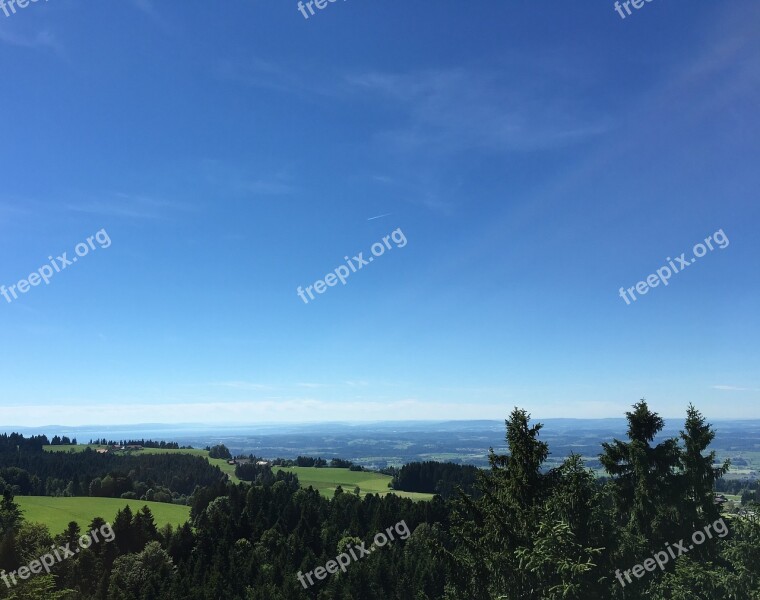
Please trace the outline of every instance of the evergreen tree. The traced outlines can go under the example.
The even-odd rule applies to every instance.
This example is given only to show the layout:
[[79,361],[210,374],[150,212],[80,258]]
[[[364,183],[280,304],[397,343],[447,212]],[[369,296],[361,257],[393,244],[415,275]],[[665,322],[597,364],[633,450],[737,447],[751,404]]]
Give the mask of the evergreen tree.
[[16,530],[23,520],[22,512],[16,502],[10,488],[6,487],[3,493],[2,501],[0,501],[0,537]]
[[690,531],[701,528],[704,524],[714,522],[720,515],[715,500],[714,490],[716,481],[728,472],[730,464],[728,460],[718,467],[713,467],[717,460],[715,451],[705,453],[715,437],[715,433],[699,411],[691,403],[687,410],[687,416],[684,429],[679,433],[684,445],[680,458],[683,475],[683,503],[684,521]]
[[653,446],[652,442],[665,425],[663,419],[650,410],[644,399],[633,406],[633,411],[626,412],[628,443],[616,439],[611,443],[602,443],[604,451],[600,456],[600,461],[611,477],[620,521],[628,535],[626,545],[634,555],[639,550],[659,545],[672,540],[678,529],[679,516],[677,508],[681,490],[677,484],[676,473],[680,458],[677,439],[667,439]]
[[532,547],[533,529],[538,523],[540,503],[546,495],[545,476],[540,469],[548,454],[548,445],[538,439],[542,424],[529,426],[530,415],[525,411],[515,408],[505,423],[508,455],[496,455],[491,448],[489,456],[491,472],[481,475],[478,485],[483,497],[475,501],[463,495],[455,507],[452,532],[458,547],[451,556],[454,592],[452,597],[467,597],[476,600],[489,600],[497,594],[507,598],[538,599],[536,581],[538,574],[521,568],[518,549]]

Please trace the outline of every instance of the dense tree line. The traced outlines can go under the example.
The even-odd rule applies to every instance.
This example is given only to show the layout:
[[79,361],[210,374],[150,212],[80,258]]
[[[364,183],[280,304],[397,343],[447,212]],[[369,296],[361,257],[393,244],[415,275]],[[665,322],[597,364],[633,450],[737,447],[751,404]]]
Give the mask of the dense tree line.
[[52,439],[50,443],[52,445],[72,445],[70,444],[77,445],[77,439],[75,438],[71,439],[65,435],[61,437],[55,435]]
[[286,463],[292,463],[290,464],[286,464],[283,466],[313,467],[318,468],[326,467],[328,464],[326,460],[320,457],[299,456],[293,461],[283,461]]
[[[743,478],[739,479],[721,479],[716,482],[716,491],[731,494],[740,494],[746,491],[755,492],[760,491],[760,481]],[[730,463],[734,464],[733,458]]]
[[15,452],[20,452],[21,450],[36,451],[43,451],[43,446],[51,444],[49,440],[45,435],[26,437],[21,434],[15,433],[8,434],[4,433],[0,435],[0,455]]
[[459,489],[470,495],[477,496],[479,492],[475,485],[479,469],[473,466],[431,461],[408,463],[394,474],[392,482],[393,489],[412,492],[436,493],[447,499],[453,497]]
[[[109,440],[103,438],[88,441],[90,445],[98,445],[115,447],[140,446],[144,448],[169,449],[185,449],[176,442],[172,442],[148,440],[143,439],[137,440],[118,440],[120,441]],[[71,443],[76,445],[76,438]],[[66,444],[69,442],[64,442],[62,443]]]
[[[12,597],[96,600],[286,600],[309,597],[313,600],[497,600],[757,600],[760,596],[760,523],[754,518],[732,518],[721,535],[712,537],[657,569],[631,569],[667,546],[672,550],[721,517],[712,489],[728,465],[717,465],[709,447],[715,432],[691,406],[679,438],[654,441],[664,421],[642,401],[627,413],[628,437],[604,444],[600,461],[608,472],[605,480],[596,479],[577,454],[569,457],[557,468],[545,468],[549,448],[540,438],[541,424],[532,424],[526,412],[515,408],[506,422],[507,455],[490,454],[490,469],[477,473],[478,498],[464,493],[448,501],[439,496],[428,502],[416,502],[393,495],[361,497],[341,491],[328,500],[312,489],[300,489],[296,476],[262,467],[251,485],[221,481],[196,489],[191,498],[191,522],[178,529],[155,527],[150,511],[121,511],[114,521],[115,542],[74,556],[55,566],[54,578],[41,574],[17,587]],[[22,521],[7,491],[0,505],[0,567],[14,568],[52,542],[49,535]],[[297,575],[315,570],[349,548],[373,544],[373,537],[404,520],[412,535],[378,549],[305,590]],[[53,538],[61,543],[79,533],[71,527]],[[0,597],[11,593],[0,586]]]
[[248,462],[236,464],[235,475],[241,480],[249,482],[254,482],[258,485],[262,485],[266,482],[273,482],[273,477],[271,468],[266,464],[259,465],[257,457],[254,457]]
[[228,460],[232,459],[232,455],[229,449],[223,444],[219,444],[212,447],[207,447],[206,450],[209,451],[209,457],[216,459],[223,459]]
[[0,439],[0,489],[7,486],[15,495],[86,496],[116,497],[153,499],[166,502],[176,501],[183,503],[198,485],[207,486],[226,477],[217,467],[211,465],[202,457],[185,454],[100,454],[88,448],[81,452],[46,452],[41,448],[48,441],[37,438],[31,443],[24,443],[23,436]]

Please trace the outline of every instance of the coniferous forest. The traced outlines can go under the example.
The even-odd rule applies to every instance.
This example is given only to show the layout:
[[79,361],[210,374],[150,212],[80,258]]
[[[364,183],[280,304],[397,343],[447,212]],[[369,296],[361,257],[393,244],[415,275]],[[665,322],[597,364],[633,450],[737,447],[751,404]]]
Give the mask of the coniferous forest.
[[[358,495],[340,489],[329,501],[311,488],[301,489],[296,476],[260,466],[254,482],[232,484],[215,469],[213,478],[198,466],[176,476],[197,480],[190,496],[191,518],[183,527],[157,527],[150,510],[121,509],[112,523],[113,541],[96,543],[15,584],[0,585],[0,596],[15,599],[151,600],[178,599],[202,600],[357,599],[589,600],[626,599],[675,600],[760,599],[760,525],[753,510],[732,518],[722,515],[714,488],[729,465],[716,463],[709,447],[715,432],[698,411],[690,405],[679,438],[662,439],[663,420],[642,400],[627,413],[627,437],[604,443],[600,458],[607,476],[595,477],[577,455],[568,456],[559,468],[544,468],[550,449],[541,439],[541,424],[532,422],[526,411],[515,408],[506,421],[507,455],[490,454],[490,468],[477,473],[474,489],[419,502],[396,496]],[[96,463],[84,453],[43,454],[40,439],[14,435],[1,437],[3,499],[0,508],[0,564],[6,576],[58,547],[75,548],[81,535],[104,526],[106,514],[95,518],[86,532],[73,523],[63,532],[25,521],[13,497],[24,481],[33,482],[31,494],[41,491],[53,465],[60,479],[71,477],[66,460],[79,467]],[[152,477],[167,482],[157,465],[143,468],[108,461],[91,471],[93,477],[119,479],[119,469],[131,469],[135,480]],[[333,573],[330,561],[361,547],[374,548]],[[403,521],[411,534],[380,545],[377,536]],[[419,478],[435,479],[432,465],[412,469]]]

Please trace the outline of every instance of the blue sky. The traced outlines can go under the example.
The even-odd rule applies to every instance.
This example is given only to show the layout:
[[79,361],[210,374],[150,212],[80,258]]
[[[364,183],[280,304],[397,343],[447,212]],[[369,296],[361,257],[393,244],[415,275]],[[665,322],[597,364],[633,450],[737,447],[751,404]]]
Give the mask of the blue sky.
[[[0,297],[1,423],[19,425],[173,422],[238,423],[301,421],[504,418],[516,404],[541,417],[618,417],[641,396],[664,416],[680,417],[690,401],[711,418],[760,418],[758,178],[760,79],[760,7],[752,1],[678,3],[655,0],[623,21],[608,2],[542,4],[481,2],[337,2],[305,20],[291,0],[86,3],[72,0],[51,0],[0,16],[0,253],[0,285],[11,286],[104,228],[111,241],[10,303]],[[730,241],[629,306],[617,295],[721,228]],[[305,305],[296,293],[400,227],[408,241]]]

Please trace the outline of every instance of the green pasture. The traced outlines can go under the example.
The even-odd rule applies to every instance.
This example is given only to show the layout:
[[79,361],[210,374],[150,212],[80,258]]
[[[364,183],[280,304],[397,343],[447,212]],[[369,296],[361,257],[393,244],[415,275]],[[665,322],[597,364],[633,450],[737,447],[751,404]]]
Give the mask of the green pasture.
[[19,505],[26,520],[45,524],[53,535],[63,532],[71,521],[76,521],[84,532],[95,516],[112,523],[118,510],[124,509],[127,504],[134,514],[147,505],[152,512],[157,528],[167,524],[178,526],[189,520],[190,507],[172,504],[113,498],[83,497],[16,496],[15,500]]
[[302,487],[312,487],[320,492],[325,497],[331,498],[339,484],[346,493],[353,493],[354,488],[358,486],[362,497],[369,493],[383,495],[394,494],[400,497],[410,498],[414,500],[432,500],[433,494],[416,493],[391,490],[388,485],[392,478],[387,475],[372,472],[352,471],[343,468],[285,467],[273,467],[273,470],[281,470],[297,474]]

